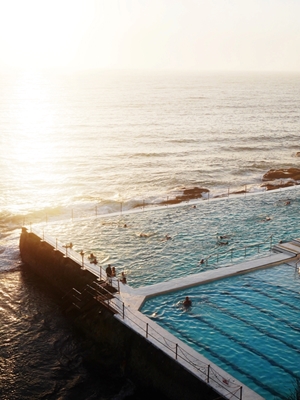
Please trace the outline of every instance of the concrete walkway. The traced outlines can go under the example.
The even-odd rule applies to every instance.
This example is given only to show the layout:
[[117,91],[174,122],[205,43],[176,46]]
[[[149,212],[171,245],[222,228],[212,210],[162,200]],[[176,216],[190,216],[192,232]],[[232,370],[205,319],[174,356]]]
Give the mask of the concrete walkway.
[[133,309],[139,310],[143,304],[145,300],[152,297],[184,289],[222,279],[260,269],[267,268],[280,264],[295,260],[300,252],[300,240],[298,243],[299,247],[292,242],[280,245],[282,247],[276,246],[276,250],[283,252],[271,254],[265,257],[226,267],[209,270],[200,273],[174,279],[156,284],[134,289],[126,285],[120,285],[120,294],[125,304]]

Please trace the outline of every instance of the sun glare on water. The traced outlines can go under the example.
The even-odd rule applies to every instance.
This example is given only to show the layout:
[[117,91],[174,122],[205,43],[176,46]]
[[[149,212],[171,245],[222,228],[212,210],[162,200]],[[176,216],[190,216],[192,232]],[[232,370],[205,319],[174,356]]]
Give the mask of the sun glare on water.
[[30,72],[25,72],[19,75],[15,83],[11,101],[9,107],[9,128],[4,143],[5,149],[3,153],[6,160],[7,171],[6,175],[7,187],[10,193],[9,200],[10,205],[22,203],[23,204],[32,202],[36,205],[42,203],[50,197],[52,184],[57,179],[56,166],[56,161],[59,154],[55,146],[55,141],[53,141],[53,136],[57,122],[57,113],[51,101],[51,92],[48,85],[46,85],[42,77],[38,74]]

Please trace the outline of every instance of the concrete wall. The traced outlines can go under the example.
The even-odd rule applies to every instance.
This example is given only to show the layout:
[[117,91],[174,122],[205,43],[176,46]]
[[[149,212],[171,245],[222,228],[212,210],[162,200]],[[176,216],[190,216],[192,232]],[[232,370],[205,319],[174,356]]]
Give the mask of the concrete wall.
[[136,384],[145,389],[158,391],[168,398],[174,400],[207,400],[222,399],[223,397],[182,367],[175,361],[151,343],[147,339],[125,325],[106,307],[91,297],[86,297],[84,305],[80,310],[73,306],[66,295],[73,288],[82,291],[85,286],[94,282],[96,277],[88,271],[83,271],[77,263],[65,257],[61,252],[57,251],[49,244],[43,241],[36,235],[23,228],[20,239],[20,250],[22,259],[25,264],[24,268],[28,268],[47,282],[56,293],[66,311],[66,315],[86,339],[90,341],[94,349],[93,353],[97,360],[107,368],[124,375],[129,378]]

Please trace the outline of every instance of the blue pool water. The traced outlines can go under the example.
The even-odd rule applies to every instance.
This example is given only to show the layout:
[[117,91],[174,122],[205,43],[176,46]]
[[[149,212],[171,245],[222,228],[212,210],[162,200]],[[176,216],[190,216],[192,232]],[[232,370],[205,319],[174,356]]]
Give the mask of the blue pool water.
[[[45,232],[63,243],[72,242],[76,251],[94,252],[100,262],[103,258],[116,267],[118,274],[125,270],[129,285],[136,287],[153,284],[189,274],[197,273],[208,269],[217,268],[245,260],[245,256],[251,258],[260,257],[270,251],[270,247],[281,240],[288,241],[299,236],[299,223],[300,187],[295,187],[289,190],[282,190],[272,193],[234,197],[213,201],[201,200],[194,209],[190,203],[179,207],[167,207],[120,215],[69,220],[58,223],[43,225]],[[229,242],[225,245],[219,245],[218,236],[228,236],[221,242]],[[198,264],[201,259],[207,260],[204,264]],[[290,205],[286,205],[286,199],[290,199]],[[173,239],[165,240],[167,234]]]
[[[261,270],[247,274],[188,289],[183,292],[179,291],[165,296],[160,296],[147,301],[141,311],[150,317],[154,315],[157,323],[176,336],[267,399],[281,399],[288,394],[293,387],[295,378],[300,377],[300,365],[299,361],[300,345],[300,324],[298,316],[300,309],[300,277],[297,269],[289,265],[282,265],[269,269]],[[181,305],[182,301],[187,294],[192,300],[192,307],[186,311]]]
[[[227,266],[242,261],[268,255],[272,246],[280,241],[288,241],[299,237],[299,200],[300,186],[291,189],[262,194],[235,196],[215,201],[201,199],[194,208],[191,203],[175,207],[167,207],[130,213],[121,213],[117,215],[74,219],[53,223],[42,224],[45,233],[64,243],[72,242],[75,250],[95,253],[100,260],[116,265],[117,272],[126,271],[128,284],[134,287],[140,287],[207,270]],[[268,400],[281,399],[293,388],[295,378],[300,376],[299,354],[300,350],[300,323],[296,320],[300,307],[300,279],[294,265],[283,265],[263,270],[174,293],[154,298],[146,302],[142,310],[147,316],[157,315],[155,321]],[[193,299],[193,306],[187,312],[181,308],[180,303],[187,294]],[[220,236],[225,236],[226,245],[219,245]],[[203,258],[207,261],[202,264],[198,262]],[[167,233],[172,238],[166,241]]]

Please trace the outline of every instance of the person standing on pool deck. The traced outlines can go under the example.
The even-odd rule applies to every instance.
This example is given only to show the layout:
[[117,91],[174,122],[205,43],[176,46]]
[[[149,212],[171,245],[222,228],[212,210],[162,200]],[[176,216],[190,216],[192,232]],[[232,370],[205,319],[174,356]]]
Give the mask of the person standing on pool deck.
[[112,271],[111,266],[109,263],[108,266],[106,269],[106,270],[107,279],[109,283],[110,285],[112,281],[111,277],[112,279]]

